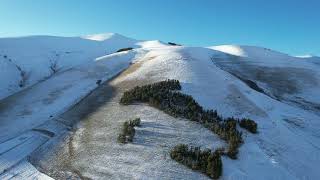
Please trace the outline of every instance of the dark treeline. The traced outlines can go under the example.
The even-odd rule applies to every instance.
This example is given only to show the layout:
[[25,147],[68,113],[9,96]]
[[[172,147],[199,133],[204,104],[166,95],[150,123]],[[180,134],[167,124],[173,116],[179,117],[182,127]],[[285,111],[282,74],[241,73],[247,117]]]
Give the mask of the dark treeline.
[[171,158],[193,169],[201,171],[213,178],[217,178],[221,175],[222,169],[221,155],[226,155],[233,159],[237,159],[238,149],[243,142],[242,133],[236,128],[238,123],[240,127],[244,128],[253,133],[257,133],[257,125],[254,121],[249,119],[223,118],[218,115],[217,111],[211,110],[206,110],[195,101],[192,96],[184,94],[177,91],[182,89],[178,80],[167,80],[156,83],[143,86],[138,86],[130,90],[125,92],[120,100],[120,104],[126,105],[140,102],[147,103],[152,106],[163,111],[168,114],[175,117],[180,117],[195,121],[200,123],[213,132],[228,143],[228,147],[227,150],[221,149],[217,150],[213,153],[207,150],[201,152],[199,148],[193,148],[189,149],[186,145],[180,145],[174,148],[171,152]]
[[181,46],[181,44],[179,44],[172,42],[168,42],[169,45],[174,46]]
[[190,147],[190,149],[187,145],[183,144],[179,144],[172,149],[170,153],[171,158],[180,163],[194,170],[201,171],[201,172],[206,174],[207,175],[211,178],[216,179],[220,177],[222,173],[222,165],[221,154],[217,151],[213,152],[212,153],[210,149],[200,150],[200,147]]
[[[175,80],[166,80],[168,81],[163,81],[156,83],[143,86],[137,86],[130,90],[125,92],[120,100],[120,103],[126,105],[136,102],[143,102],[147,103],[152,102],[156,104],[161,102],[159,101],[162,100],[164,95],[167,94],[173,90],[181,90],[181,87],[179,81]],[[153,101],[158,100],[157,103]]]
[[118,142],[123,143],[133,142],[133,138],[135,134],[135,130],[134,127],[136,126],[140,126],[141,121],[140,118],[138,118],[124,122],[122,128],[121,132],[118,136]]
[[127,47],[129,48],[122,48],[116,51],[116,52],[120,52],[132,50],[134,48],[131,47]]
[[[219,136],[222,139],[228,142],[229,146],[228,150],[224,153],[230,157],[230,158],[235,159],[237,158],[238,149],[243,141],[241,132],[237,130],[236,125],[239,120],[234,118],[229,118],[225,119],[218,115],[217,111],[209,110],[205,110],[189,95],[184,94],[174,90],[181,90],[181,86],[178,80],[167,80],[156,83],[148,85],[142,86],[138,86],[130,90],[125,92],[120,100],[120,103],[126,105],[131,104],[137,102],[142,102],[147,103],[154,107],[164,111],[164,112],[175,117],[180,117],[188,119],[199,122]],[[250,119],[250,123],[243,123],[242,127],[248,129],[248,124],[255,124],[255,122]]]

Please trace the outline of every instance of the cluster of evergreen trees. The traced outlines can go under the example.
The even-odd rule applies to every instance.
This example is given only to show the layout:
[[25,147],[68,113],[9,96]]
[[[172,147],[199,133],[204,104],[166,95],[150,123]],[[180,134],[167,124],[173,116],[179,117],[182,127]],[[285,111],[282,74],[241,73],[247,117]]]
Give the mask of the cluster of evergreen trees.
[[257,134],[257,123],[254,121],[250,119],[244,118],[238,121],[240,126],[241,127],[246,129],[250,132],[255,134],[256,132]]
[[[242,133],[236,128],[238,123],[240,127],[244,128],[253,133],[257,133],[257,125],[253,120],[247,119],[223,118],[218,115],[217,111],[203,109],[191,96],[190,96],[177,91],[182,89],[179,80],[172,80],[168,80],[143,86],[138,86],[130,90],[125,92],[120,100],[120,104],[127,105],[140,102],[147,103],[152,106],[163,111],[172,116],[185,118],[202,124],[216,134],[222,139],[228,142],[228,150],[221,149],[214,152],[207,150],[201,151],[199,147],[192,147],[190,148],[186,145],[179,145],[173,148],[170,154],[171,158],[195,170],[198,170],[206,174],[212,178],[218,178],[222,172],[222,166],[221,155],[226,155],[233,159],[237,159],[238,149],[243,142]],[[131,142],[135,132],[133,127],[140,124],[140,119],[134,123],[133,121],[125,122],[122,133],[119,136],[119,141],[124,143]]]
[[[138,86],[130,90],[125,92],[120,100],[120,103],[126,105],[138,102],[148,103],[150,105],[163,111],[172,116],[185,118],[190,120],[199,122],[216,134],[222,139],[228,142],[229,146],[228,150],[224,153],[230,157],[230,158],[235,159],[237,158],[238,149],[243,141],[242,134],[236,127],[238,120],[233,118],[229,118],[225,119],[218,115],[217,111],[209,110],[204,110],[191,96],[175,91],[177,90],[181,90],[181,86],[178,80],[169,80],[164,81],[144,86]],[[247,125],[241,127],[252,130],[252,125],[254,121],[250,120],[250,123],[243,123]]]
[[134,127],[136,126],[140,126],[141,121],[140,118],[135,118],[137,119],[130,120],[123,123],[122,131],[121,132],[118,136],[118,142],[122,143],[126,143],[134,141],[133,140],[133,138],[135,134],[135,130]]
[[152,102],[152,104],[159,104],[165,97],[163,96],[165,96],[171,92],[171,90],[181,90],[181,87],[179,81],[175,80],[165,80],[167,81],[163,81],[156,83],[143,86],[137,86],[130,90],[125,92],[120,100],[120,103],[126,105],[131,104],[137,102],[143,102],[147,103]]
[[129,48],[122,48],[116,51],[116,52],[120,52],[132,50],[134,48],[131,47],[127,47]]
[[211,152],[211,150],[209,149],[201,150],[200,147],[190,147],[190,149],[187,145],[183,144],[179,144],[172,149],[170,153],[171,158],[182,164],[183,164],[192,169],[195,170],[201,171],[201,172],[206,174],[210,177],[214,179],[216,179],[220,177],[222,173],[222,165],[221,154],[217,151]]

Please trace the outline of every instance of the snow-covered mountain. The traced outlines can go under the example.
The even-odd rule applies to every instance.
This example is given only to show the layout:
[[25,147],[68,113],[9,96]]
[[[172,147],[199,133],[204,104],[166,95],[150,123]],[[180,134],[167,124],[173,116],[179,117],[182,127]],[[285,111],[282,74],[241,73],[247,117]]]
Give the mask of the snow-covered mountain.
[[255,86],[258,90],[274,99],[298,106],[305,109],[312,110],[317,113],[320,111],[320,97],[317,95],[320,88],[320,84],[319,63],[316,57],[303,58],[299,57],[295,57],[268,49],[264,48],[247,46],[241,46],[225,45],[223,46],[216,46],[211,48],[228,54],[227,56],[219,57],[211,57],[214,63],[221,68],[236,76],[248,84]]
[[[184,167],[167,158],[169,147],[182,141],[197,146],[215,148],[221,143],[215,135],[200,128],[199,124],[169,117],[152,108],[135,105],[126,108],[118,105],[118,97],[116,89],[128,89],[140,84],[168,79],[178,79],[181,83],[183,92],[193,96],[204,108],[215,109],[224,117],[247,117],[253,119],[258,123],[259,133],[255,135],[244,132],[245,143],[241,146],[238,161],[223,157],[223,174],[221,179],[316,179],[320,177],[317,166],[320,162],[320,84],[319,57],[295,57],[262,47],[228,45],[204,47],[171,46],[160,41],[140,41],[112,33],[78,37],[62,37],[40,36],[0,39],[0,75],[1,79],[0,90],[0,130],[0,179],[14,177],[27,177],[20,171],[32,173],[29,177],[45,176],[37,171],[25,158],[29,156],[35,166],[50,175],[65,174],[72,176],[100,179],[104,175],[110,178],[118,178],[154,179],[161,177],[172,179],[206,179],[207,177]],[[115,134],[123,120],[128,119],[138,115],[147,126],[143,126],[138,130],[137,143],[121,146],[117,145]],[[93,101],[86,101],[70,110],[70,107],[76,104],[90,93],[96,91],[92,96]],[[25,71],[28,75],[23,87],[18,87],[21,80],[21,70]],[[74,121],[79,122],[68,140],[66,135]],[[97,80],[105,81],[115,77],[108,85],[99,87]],[[119,48],[134,47],[132,51],[115,53]],[[87,106],[97,107],[85,114],[86,110],[80,109]],[[52,62],[57,62],[57,72],[53,73]],[[59,144],[58,153],[49,151]],[[72,149],[72,161],[67,161],[70,155]],[[128,69],[119,76],[115,74]]]
[[[183,91],[193,96],[202,105],[211,109],[216,109],[225,117],[249,117],[256,120],[259,125],[259,135],[255,137],[247,134],[246,142],[241,149],[239,161],[225,161],[224,179],[314,179],[320,176],[313,166],[319,162],[318,149],[320,147],[319,130],[320,125],[319,110],[312,105],[319,103],[318,98],[319,91],[318,78],[319,69],[310,63],[278,52],[258,47],[224,46],[224,48],[218,47],[213,47],[216,51],[204,48],[190,47],[169,47],[153,50],[147,53],[142,66],[137,70],[119,81],[142,79],[164,80],[168,78],[177,79],[182,83]],[[292,92],[287,89],[288,84],[299,90]],[[257,90],[252,83],[256,83],[263,91]],[[295,98],[296,102],[289,103],[291,99]],[[228,55],[231,48],[233,55]],[[278,99],[283,97],[284,101]]]
[[74,66],[87,62],[97,57],[112,53],[121,48],[126,47],[137,47],[139,46],[134,44],[139,41],[114,33],[107,33],[103,34],[80,37],[66,37],[44,36],[35,36],[12,38],[0,38],[0,79],[1,83],[0,88],[0,100],[10,95],[34,84],[48,77],[53,74],[53,68],[60,71],[63,71]]

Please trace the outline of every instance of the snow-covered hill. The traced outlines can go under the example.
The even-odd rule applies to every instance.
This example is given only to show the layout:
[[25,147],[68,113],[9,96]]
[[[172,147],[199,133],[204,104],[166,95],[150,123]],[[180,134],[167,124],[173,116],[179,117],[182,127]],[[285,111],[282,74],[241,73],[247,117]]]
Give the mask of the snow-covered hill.
[[35,36],[12,38],[0,38],[0,100],[8,96],[34,84],[52,75],[56,71],[63,71],[74,66],[82,64],[100,56],[112,53],[121,48],[130,47],[139,47],[135,45],[138,41],[118,34],[110,33],[80,37],[65,37],[43,36]]
[[318,96],[320,87],[320,78],[319,63],[316,57],[304,58],[295,57],[268,49],[259,47],[245,46],[224,45],[222,46],[216,46],[211,48],[229,54],[221,57],[217,56],[212,57],[214,63],[221,68],[231,73],[247,83],[257,87],[261,92],[277,100],[290,104],[319,113],[320,107],[320,97]]
[[[199,128],[199,124],[171,118],[149,107],[134,106],[122,109],[115,101],[119,97],[112,93],[106,98],[94,97],[99,105],[88,114],[82,114],[76,110],[66,119],[60,115],[99,86],[98,80],[106,81],[132,64],[128,71],[115,78],[110,86],[115,89],[122,84],[127,88],[131,88],[139,83],[155,82],[167,79],[178,79],[181,83],[183,92],[191,95],[205,108],[216,109],[223,117],[249,117],[258,123],[258,134],[254,135],[244,132],[244,144],[240,147],[239,160],[223,159],[223,179],[319,179],[318,166],[320,159],[320,80],[319,57],[295,57],[265,48],[248,46],[225,45],[206,48],[200,47],[170,46],[160,41],[139,41],[112,33],[78,37],[62,37],[40,36],[0,39],[0,100],[0,141],[0,178],[27,177],[20,171],[29,172],[28,177],[41,176],[25,159],[37,148],[37,154],[32,156],[40,161],[41,167],[50,166],[65,167],[58,163],[66,163],[66,157],[54,159],[58,155],[46,149],[56,145],[52,139],[66,139],[61,135],[71,130],[67,127],[77,117],[74,113],[80,113],[79,123],[68,143],[59,144],[63,152],[72,145],[73,160],[64,170],[77,172],[82,169],[85,175],[92,178],[102,178],[103,174],[111,177],[142,178],[156,178],[160,176],[170,178],[196,179],[205,177],[168,159],[168,148],[182,140],[187,142],[190,134],[190,144],[216,148],[213,135]],[[132,114],[142,116],[142,130],[150,133],[137,133],[139,143],[120,147],[115,140],[115,132],[122,121],[131,118]],[[134,51],[114,53],[118,48],[134,47]],[[22,71],[26,73],[24,84],[20,87]],[[144,143],[154,140],[158,141],[144,146]],[[48,154],[53,155],[47,159],[41,156]],[[144,122],[149,123],[149,127],[143,127]],[[60,70],[53,74],[54,67]],[[100,91],[106,93],[110,91],[105,91],[102,86]],[[42,158],[48,163],[41,163]],[[180,123],[180,128],[174,127]],[[153,134],[158,136],[147,137]]]
[[[211,109],[216,109],[225,117],[249,117],[256,120],[259,125],[259,132],[258,136],[246,134],[245,144],[241,147],[239,161],[232,161],[225,159],[224,179],[315,179],[320,176],[316,168],[313,167],[320,162],[319,149],[320,145],[319,130],[320,125],[319,110],[313,109],[310,111],[295,105],[291,106],[256,90],[234,75],[233,69],[224,70],[223,62],[240,69],[242,67],[240,63],[234,61],[241,61],[250,60],[252,68],[247,71],[254,70],[259,65],[263,66],[267,73],[271,71],[265,67],[273,68],[277,71],[276,67],[284,67],[281,72],[276,75],[264,77],[270,78],[263,87],[278,88],[277,85],[272,85],[273,81],[284,80],[290,80],[292,75],[298,83],[302,83],[297,85],[308,97],[317,96],[311,100],[316,102],[320,91],[313,91],[314,94],[307,94],[309,86],[305,85],[304,78],[311,78],[302,74],[293,75],[296,69],[299,74],[299,67],[307,67],[319,74],[319,71],[315,67],[306,62],[300,61],[283,54],[272,51],[268,54],[269,50],[256,47],[248,47],[250,51],[243,50],[241,56],[251,57],[250,56],[261,59],[247,58],[242,60],[240,56],[230,58],[228,54],[223,53],[204,48],[186,47],[166,47],[168,48],[155,49],[147,53],[143,65],[135,72],[118,81],[125,81],[139,79],[152,79],[156,81],[167,79],[177,79],[182,83],[183,91],[197,99],[200,104]],[[264,57],[273,61],[269,62],[260,58]],[[279,93],[286,93],[279,87]],[[319,90],[319,87],[314,87],[315,90]],[[279,56],[279,59],[273,59]],[[307,107],[311,107],[308,103]]]

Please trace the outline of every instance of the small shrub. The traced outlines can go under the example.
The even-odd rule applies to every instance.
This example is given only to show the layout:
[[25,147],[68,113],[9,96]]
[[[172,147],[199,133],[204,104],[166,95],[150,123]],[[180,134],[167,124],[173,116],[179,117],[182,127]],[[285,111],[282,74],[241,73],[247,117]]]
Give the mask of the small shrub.
[[118,135],[118,139],[117,139],[119,143],[125,143],[132,142],[135,134],[135,130],[134,127],[136,126],[140,126],[141,121],[140,118],[135,118],[137,119],[127,121],[123,123],[122,130],[120,134]]
[[122,48],[116,51],[117,52],[121,52],[128,51],[134,49],[131,47],[127,47],[129,48]]
[[241,119],[239,122],[240,127],[241,127],[248,130],[249,132],[253,133],[257,133],[257,123],[254,121],[253,120],[244,118],[245,119]]
[[183,144],[179,144],[172,149],[170,153],[170,157],[176,161],[194,170],[200,171],[201,172],[207,175],[211,178],[216,179],[220,177],[222,173],[222,164],[221,155],[218,151],[212,152],[210,151],[212,150],[206,149],[201,151],[200,147],[190,147],[190,149],[187,145]]
[[121,143],[126,143],[126,136],[123,134],[119,134],[118,137],[118,142]]

